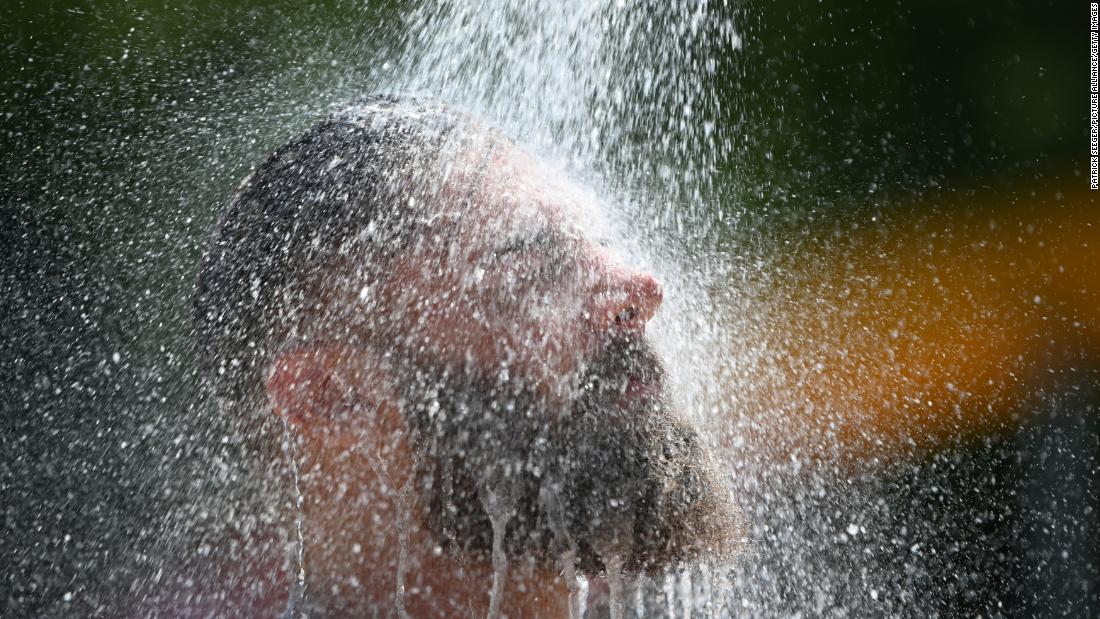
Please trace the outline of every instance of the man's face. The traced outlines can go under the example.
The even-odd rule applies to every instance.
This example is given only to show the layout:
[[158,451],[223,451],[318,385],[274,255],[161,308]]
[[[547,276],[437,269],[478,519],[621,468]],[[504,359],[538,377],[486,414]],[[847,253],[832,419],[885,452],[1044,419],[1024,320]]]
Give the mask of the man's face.
[[631,268],[607,246],[592,198],[507,142],[497,141],[491,149],[457,166],[435,199],[421,233],[369,295],[377,303],[370,315],[385,316],[386,326],[375,332],[394,348],[402,368],[399,387],[419,455],[421,494],[441,539],[465,550],[486,550],[491,544],[490,516],[503,515],[509,522],[507,545],[513,554],[551,559],[563,552],[574,552],[582,569],[596,571],[615,553],[632,569],[650,569],[726,546],[736,522],[696,433],[666,402],[661,363],[645,336],[645,325],[661,305],[662,288],[653,275]]
[[[396,321],[393,340],[410,355],[463,372],[504,373],[538,387],[540,394],[562,402],[570,397],[586,364],[598,357],[610,341],[617,338],[639,338],[662,302],[662,286],[648,273],[631,268],[607,244],[607,236],[593,198],[508,142],[497,141],[492,147],[472,155],[458,167],[434,201],[438,204],[423,231],[392,271],[389,308],[397,308],[403,319]],[[659,389],[659,385],[633,384],[632,391]]]

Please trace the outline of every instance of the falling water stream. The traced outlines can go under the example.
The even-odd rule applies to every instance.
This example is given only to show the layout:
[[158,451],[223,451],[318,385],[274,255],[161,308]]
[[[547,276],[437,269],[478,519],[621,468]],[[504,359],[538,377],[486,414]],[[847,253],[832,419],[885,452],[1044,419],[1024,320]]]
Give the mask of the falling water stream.
[[287,460],[292,478],[294,509],[294,554],[292,564],[293,581],[290,586],[287,604],[287,609],[284,615],[285,619],[293,619],[295,610],[299,607],[307,591],[305,556],[306,548],[305,516],[304,509],[305,497],[301,489],[301,466],[292,432],[288,423],[284,420],[283,425],[283,436],[282,447]]
[[609,606],[611,619],[623,619],[625,600],[623,577],[623,561],[621,555],[616,554],[610,556],[604,557],[604,561],[609,588]]
[[[470,110],[521,141],[525,146],[599,189],[618,245],[632,260],[660,275],[668,290],[666,305],[652,332],[667,352],[676,389],[696,423],[715,432],[729,432],[725,423],[704,412],[718,409],[714,396],[715,369],[723,367],[721,344],[737,338],[728,326],[703,324],[712,311],[697,267],[683,262],[681,251],[667,242],[666,235],[682,237],[689,220],[695,256],[706,256],[713,241],[710,230],[715,210],[702,202],[712,183],[713,166],[728,152],[732,126],[721,122],[722,112],[705,93],[705,83],[721,58],[727,58],[741,46],[726,3],[688,2],[683,3],[502,0],[483,4],[459,2],[426,3],[405,14],[408,32],[403,47],[380,63],[388,67],[386,90],[427,94]],[[508,512],[491,491],[486,506],[492,523],[493,541],[490,617],[498,616],[507,562],[503,548]],[[614,551],[604,557],[611,618],[622,618],[626,607],[624,578],[622,552]],[[579,587],[570,549],[564,552],[563,573],[570,592],[569,609],[573,617],[583,616],[585,588]],[[658,593],[640,582],[634,588],[641,614]],[[693,595],[682,595],[683,615],[691,614]],[[707,267],[724,271],[720,262]]]
[[563,578],[565,579],[567,589],[569,593],[569,613],[570,619],[579,619],[582,615],[582,602],[581,595],[582,589],[579,582],[575,564],[575,552],[571,550],[564,553],[561,561]]
[[381,457],[374,453],[368,453],[368,458],[374,471],[383,482],[387,497],[395,505],[396,517],[395,527],[396,527],[399,547],[397,563],[394,576],[395,581],[394,600],[394,605],[397,616],[401,619],[406,619],[408,615],[405,602],[406,590],[405,580],[409,562],[410,542],[409,536],[411,513],[411,499],[410,494],[411,478],[407,477],[400,485],[396,483]]
[[489,619],[499,619],[501,611],[501,606],[508,566],[508,561],[504,547],[507,525],[511,515],[511,504],[506,500],[490,490],[486,500],[486,510],[489,515],[492,529],[492,577],[488,615]]

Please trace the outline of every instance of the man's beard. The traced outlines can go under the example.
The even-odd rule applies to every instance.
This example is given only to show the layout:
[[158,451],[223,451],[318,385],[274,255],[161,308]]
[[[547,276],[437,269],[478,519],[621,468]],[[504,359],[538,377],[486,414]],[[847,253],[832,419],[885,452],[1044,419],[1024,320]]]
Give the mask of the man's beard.
[[440,544],[455,551],[489,555],[493,540],[492,515],[506,519],[505,552],[512,558],[524,557],[548,564],[571,555],[582,572],[597,574],[613,556],[630,572],[649,572],[704,557],[724,557],[734,552],[740,532],[739,520],[694,427],[670,408],[660,388],[664,372],[658,358],[645,340],[614,340],[601,357],[584,371],[571,406],[556,411],[520,380],[463,376],[421,369],[403,378],[405,401],[417,456],[419,500],[428,508],[428,526]]

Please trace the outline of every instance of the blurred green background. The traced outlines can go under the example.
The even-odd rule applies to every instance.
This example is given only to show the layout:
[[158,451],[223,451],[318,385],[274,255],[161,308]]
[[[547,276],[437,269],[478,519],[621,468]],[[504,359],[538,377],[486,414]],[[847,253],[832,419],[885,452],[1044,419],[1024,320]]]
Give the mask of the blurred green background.
[[[159,437],[217,435],[167,414],[179,403],[195,397],[186,338],[193,270],[219,206],[254,163],[326,110],[327,104],[377,88],[379,52],[403,43],[402,4],[371,2],[32,2],[9,0],[0,7],[2,29],[0,157],[0,292],[3,431],[0,435],[0,501],[5,531],[0,537],[0,615],[19,616],[46,612],[67,592],[92,588],[90,573],[110,571],[115,555],[162,534],[146,506],[168,504],[164,479],[143,471],[173,468]],[[1030,193],[1087,187],[1087,3],[1046,1],[934,2],[711,2],[713,10],[730,12],[743,44],[725,55],[707,86],[722,103],[734,148],[721,165],[713,208],[739,213],[742,224],[730,237],[780,247],[851,221],[897,212],[902,221],[950,216],[942,196],[993,195],[1008,208]],[[1096,520],[1095,421],[1088,421],[1067,470],[1082,475],[1082,495],[1073,504],[1044,512],[1069,537],[1032,539],[1014,498],[1049,473],[1026,463],[1047,444],[1060,454],[1060,431],[995,438],[953,454],[951,467],[930,459],[893,476],[890,500],[947,531],[944,548],[982,538],[981,552],[946,561],[948,550],[916,569],[898,564],[898,587],[918,587],[913,607],[944,611],[1025,613],[1056,609],[1078,614],[1098,598],[1096,525],[1065,525],[1064,515]],[[1065,542],[1081,546],[1080,560],[1036,575],[1028,568],[1032,546]],[[1064,406],[1091,414],[1098,397],[1093,389]],[[924,488],[936,485],[958,491],[937,507]],[[1002,524],[976,528],[969,523],[980,512]]]

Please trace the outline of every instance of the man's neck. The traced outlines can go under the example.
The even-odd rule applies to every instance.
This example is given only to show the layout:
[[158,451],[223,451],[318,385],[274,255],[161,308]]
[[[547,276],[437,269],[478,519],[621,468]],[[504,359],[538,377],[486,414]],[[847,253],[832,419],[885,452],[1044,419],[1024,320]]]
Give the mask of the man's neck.
[[[479,616],[488,612],[494,568],[488,556],[446,551],[425,524],[426,518],[409,493],[400,491],[404,482],[389,476],[384,464],[365,456],[352,456],[346,451],[335,457],[317,461],[303,476],[306,595],[311,604],[335,610],[368,614],[373,610],[393,611],[402,605],[409,616]],[[563,579],[556,572],[530,561],[514,561],[507,566],[501,608],[508,617],[564,617],[568,615],[568,593]]]

